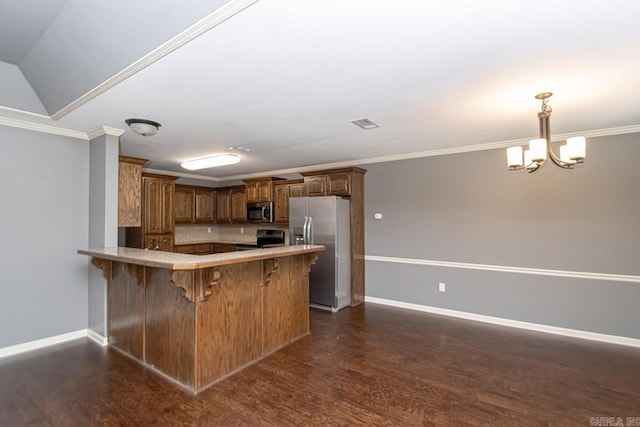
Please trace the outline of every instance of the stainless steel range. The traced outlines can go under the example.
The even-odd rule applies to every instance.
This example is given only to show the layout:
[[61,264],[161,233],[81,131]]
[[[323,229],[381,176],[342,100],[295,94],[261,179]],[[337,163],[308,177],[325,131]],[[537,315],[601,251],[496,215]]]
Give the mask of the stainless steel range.
[[256,244],[236,244],[236,248],[239,250],[250,250],[254,249],[271,247],[282,246],[285,244],[285,230],[277,229],[258,229],[256,234],[257,238]]

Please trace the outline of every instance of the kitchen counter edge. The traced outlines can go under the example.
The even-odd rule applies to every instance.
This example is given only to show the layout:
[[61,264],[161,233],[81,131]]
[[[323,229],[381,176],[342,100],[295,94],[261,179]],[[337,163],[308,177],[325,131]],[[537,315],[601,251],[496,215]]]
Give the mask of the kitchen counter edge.
[[289,246],[205,255],[192,255],[124,247],[113,247],[82,249],[78,250],[79,254],[126,263],[175,270],[192,270],[262,260],[324,251],[325,247],[321,245],[298,245]]

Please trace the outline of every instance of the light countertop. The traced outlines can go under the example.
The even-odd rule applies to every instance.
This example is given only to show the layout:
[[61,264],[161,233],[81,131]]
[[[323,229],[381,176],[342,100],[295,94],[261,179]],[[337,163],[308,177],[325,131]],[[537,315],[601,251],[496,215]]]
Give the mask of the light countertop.
[[267,259],[284,257],[308,253],[313,253],[325,250],[323,245],[298,245],[296,246],[287,246],[240,251],[206,255],[193,255],[124,247],[112,247],[84,249],[78,250],[79,254],[88,255],[94,257],[127,263],[174,270],[191,270]]

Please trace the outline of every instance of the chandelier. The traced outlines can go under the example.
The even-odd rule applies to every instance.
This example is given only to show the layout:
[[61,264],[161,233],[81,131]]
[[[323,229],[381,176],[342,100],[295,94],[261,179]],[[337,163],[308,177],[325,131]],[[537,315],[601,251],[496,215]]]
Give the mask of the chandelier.
[[585,138],[582,136],[568,138],[566,144],[560,147],[560,157],[553,153],[551,143],[550,120],[552,109],[547,103],[547,99],[552,96],[552,92],[543,92],[534,97],[542,101],[541,111],[538,113],[539,127],[539,138],[530,141],[528,149],[523,151],[523,146],[508,147],[507,152],[507,159],[509,170],[513,171],[526,169],[530,173],[536,172],[549,158],[556,166],[565,169],[573,169],[576,165],[584,163],[586,156],[586,145]]

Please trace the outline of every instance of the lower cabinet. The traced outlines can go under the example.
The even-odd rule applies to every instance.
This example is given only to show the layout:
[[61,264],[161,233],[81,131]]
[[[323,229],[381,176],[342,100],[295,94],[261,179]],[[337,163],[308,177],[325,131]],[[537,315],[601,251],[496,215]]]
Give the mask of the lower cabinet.
[[198,244],[175,245],[173,252],[185,254],[200,255],[206,255],[218,253],[234,252],[236,249],[235,245],[230,244],[212,243],[196,243]]
[[173,234],[145,234],[143,240],[144,248],[151,250],[156,250],[168,252],[173,252]]

